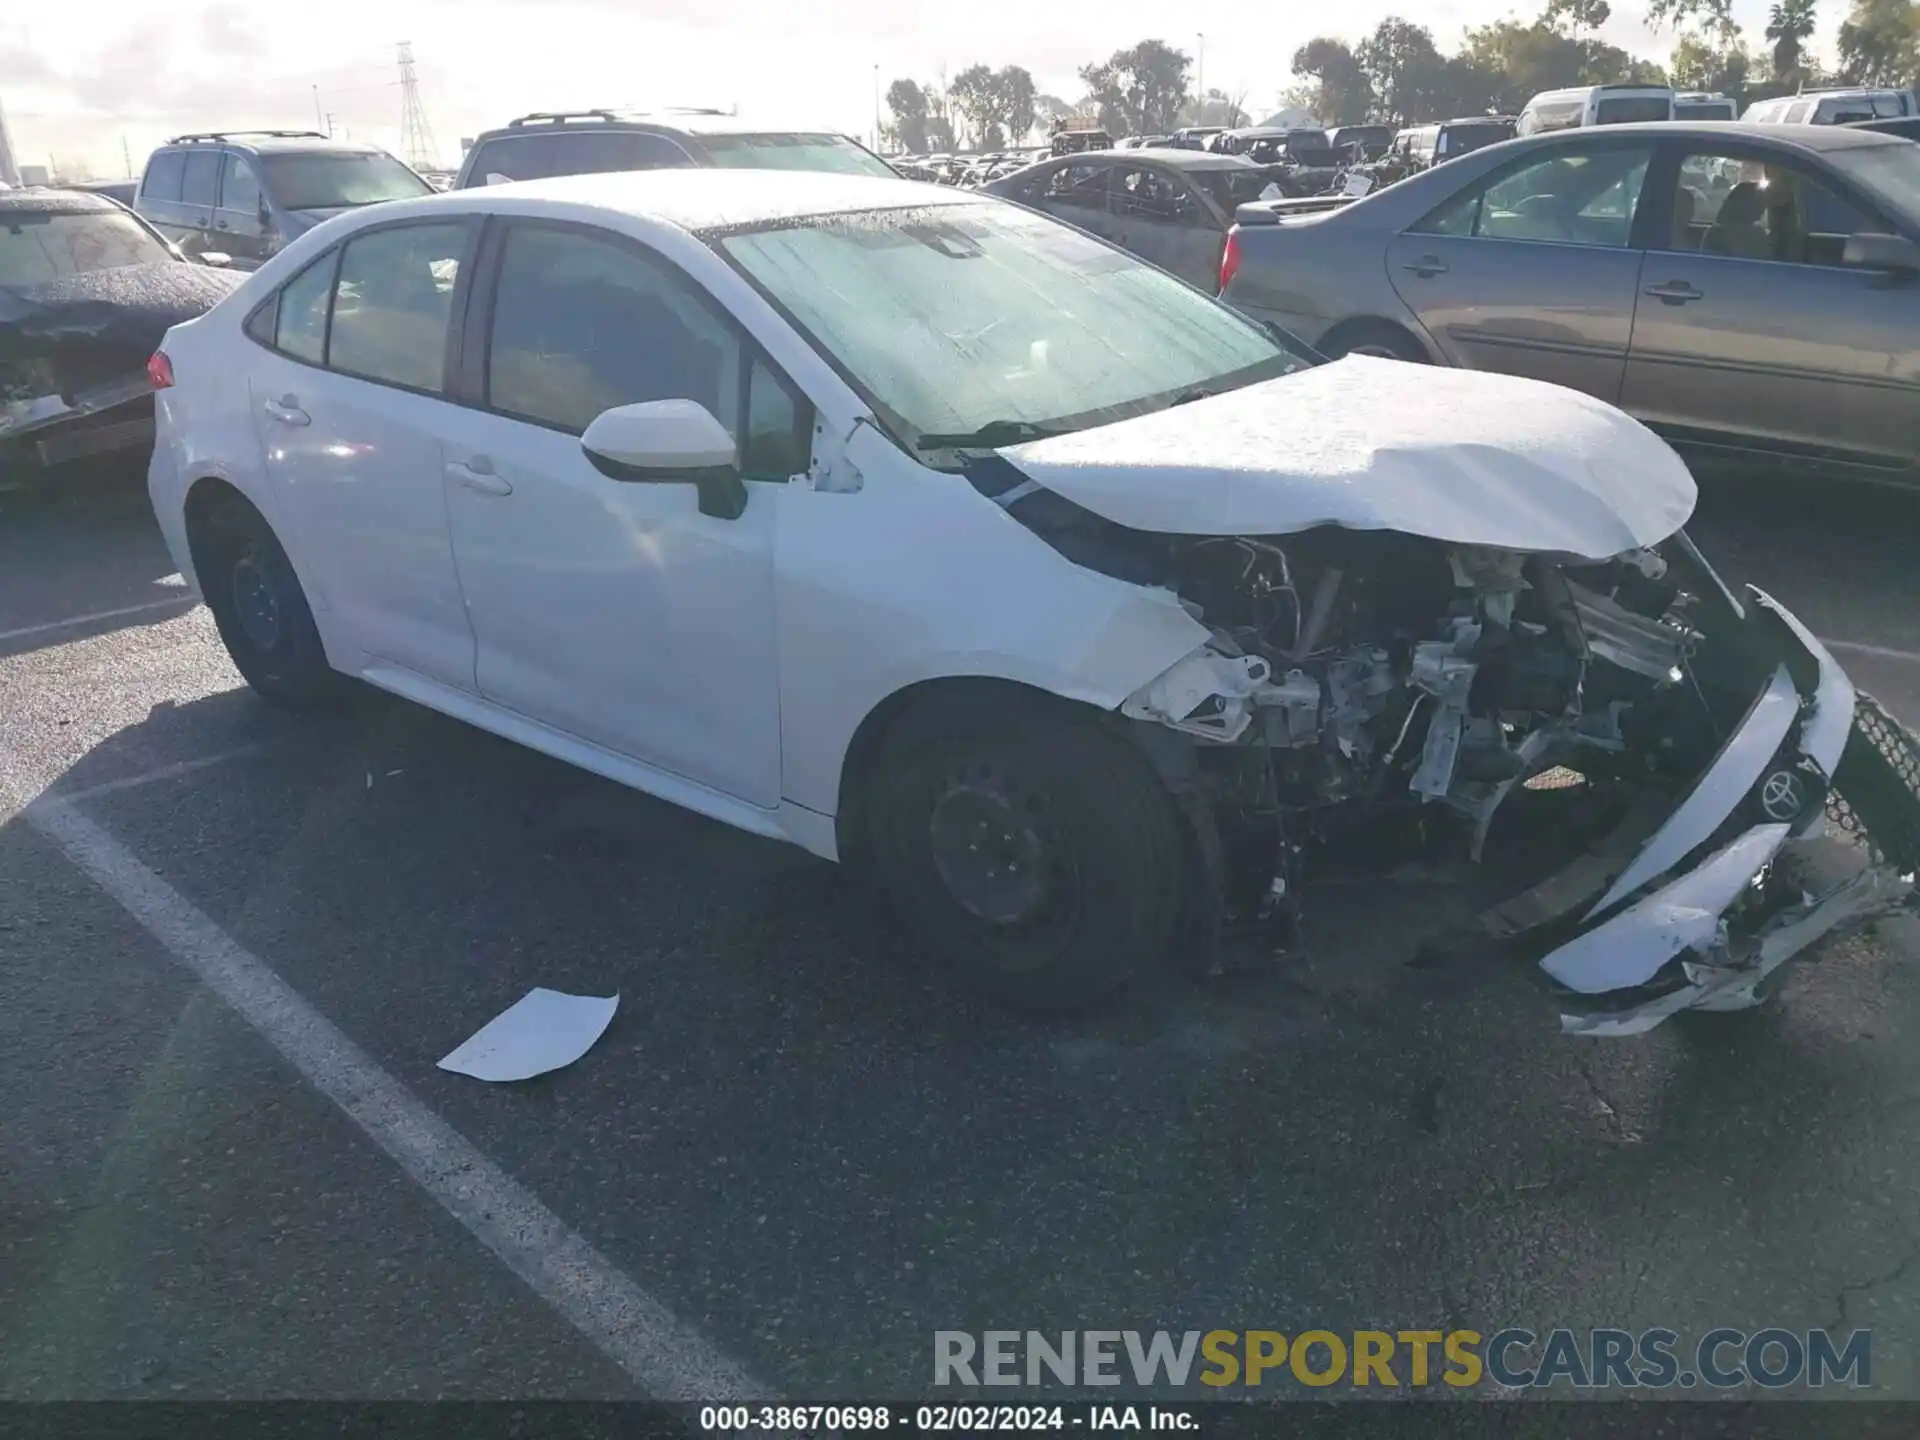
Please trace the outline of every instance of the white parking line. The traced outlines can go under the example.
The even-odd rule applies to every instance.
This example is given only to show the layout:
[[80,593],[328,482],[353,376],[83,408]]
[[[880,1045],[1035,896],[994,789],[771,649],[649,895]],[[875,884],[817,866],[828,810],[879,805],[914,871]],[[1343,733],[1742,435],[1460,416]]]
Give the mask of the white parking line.
[[[311,1084],[335,1103],[370,1139],[518,1276],[652,1397],[671,1401],[768,1398],[775,1392],[620,1270],[410,1092],[279,977],[71,803],[45,794],[20,811],[25,819],[263,1037]],[[0,771],[0,817],[13,807],[12,784]]]
[[1920,664],[1920,652],[1883,646],[1861,642],[1827,639],[1823,639],[1822,643],[1831,650],[1872,656],[1878,658],[1915,664]]
[[183,595],[178,597],[76,616],[0,632],[0,643],[21,639],[106,620],[118,619],[168,608],[183,608],[198,603],[191,596]]

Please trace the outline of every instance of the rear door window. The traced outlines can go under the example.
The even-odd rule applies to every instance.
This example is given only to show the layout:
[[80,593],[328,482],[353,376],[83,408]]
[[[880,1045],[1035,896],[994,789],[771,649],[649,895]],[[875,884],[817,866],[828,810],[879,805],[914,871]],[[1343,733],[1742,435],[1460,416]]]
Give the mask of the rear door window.
[[148,164],[141,193],[143,199],[158,201],[178,201],[181,197],[185,157],[181,151],[164,151],[154,155]]
[[181,194],[182,203],[195,207],[214,208],[218,203],[223,154],[215,149],[186,152]]
[[396,226],[360,235],[346,244],[335,286],[326,364],[336,371],[411,389],[438,393],[443,387],[448,335],[457,271],[467,245],[470,226],[464,221]]

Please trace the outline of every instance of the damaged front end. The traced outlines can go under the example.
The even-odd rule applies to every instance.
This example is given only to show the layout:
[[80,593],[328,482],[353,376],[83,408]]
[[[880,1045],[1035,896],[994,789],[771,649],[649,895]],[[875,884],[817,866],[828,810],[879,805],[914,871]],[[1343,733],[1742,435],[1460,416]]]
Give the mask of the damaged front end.
[[[1300,945],[1301,880],[1307,867],[1355,858],[1377,871],[1450,849],[1512,883],[1446,944],[1509,948],[1536,960],[1570,1034],[1639,1034],[1683,1009],[1730,1010],[1759,1003],[1781,965],[1827,933],[1906,901],[1920,853],[1920,745],[1854,688],[1818,640],[1763,592],[1734,597],[1683,534],[1600,561],[1326,526],[1280,536],[1171,536],[1126,529],[1030,483],[999,495],[1009,512],[1076,563],[1169,591],[1212,632],[1210,641],[1124,702],[1196,828],[1208,912],[1196,937],[1209,955],[1237,929],[1254,928],[1283,953]],[[1846,820],[1839,837],[1872,841],[1852,848],[1851,873],[1821,878],[1814,863],[1829,810]]]

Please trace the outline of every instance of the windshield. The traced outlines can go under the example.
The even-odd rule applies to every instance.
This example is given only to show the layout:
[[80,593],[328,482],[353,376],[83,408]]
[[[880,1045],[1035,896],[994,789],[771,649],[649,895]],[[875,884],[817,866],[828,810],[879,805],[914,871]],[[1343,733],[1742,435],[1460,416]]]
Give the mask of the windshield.
[[733,134],[699,136],[700,141],[717,167],[819,171],[895,178],[895,172],[883,161],[845,137],[831,134]]
[[1159,269],[1036,213],[995,202],[844,214],[721,238],[716,247],[791,317],[904,441],[928,452],[950,448],[922,437],[998,433],[989,445],[1026,437],[1012,430],[1056,432],[1080,429],[1160,409],[1194,392],[1228,389],[1302,368],[1306,364],[1257,327]]
[[1920,224],[1920,146],[1910,141],[1832,152],[1828,155],[1835,169],[1877,197],[1911,226]]
[[1669,97],[1657,95],[1600,100],[1595,109],[1595,123],[1600,125],[1670,120],[1673,115],[1673,103]]
[[282,208],[291,211],[355,207],[435,193],[427,182],[391,156],[381,153],[340,153],[292,152],[260,156],[267,189]]
[[1735,118],[1732,101],[1675,101],[1673,117],[1677,120],[1731,121]]
[[44,284],[68,276],[119,267],[172,260],[172,254],[137,221],[119,212],[90,212],[0,211],[0,285],[21,286]]

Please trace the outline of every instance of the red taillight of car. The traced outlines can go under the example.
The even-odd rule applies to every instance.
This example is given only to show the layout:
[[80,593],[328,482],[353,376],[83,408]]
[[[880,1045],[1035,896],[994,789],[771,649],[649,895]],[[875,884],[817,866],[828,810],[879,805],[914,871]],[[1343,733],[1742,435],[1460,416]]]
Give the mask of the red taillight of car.
[[173,371],[170,359],[163,351],[157,351],[150,357],[146,367],[147,375],[154,390],[170,388],[175,384]]
[[1239,267],[1241,256],[1238,226],[1233,226],[1227,233],[1220,266],[1218,291],[1223,294]]

